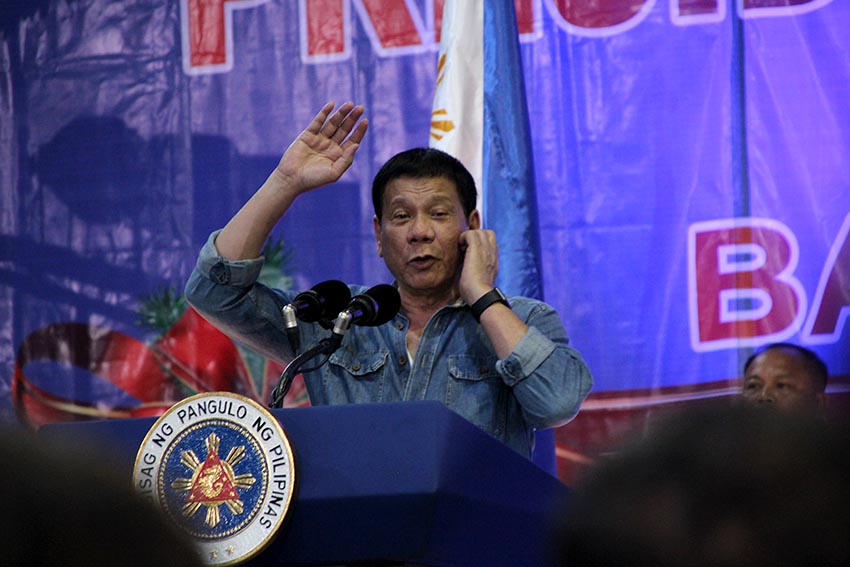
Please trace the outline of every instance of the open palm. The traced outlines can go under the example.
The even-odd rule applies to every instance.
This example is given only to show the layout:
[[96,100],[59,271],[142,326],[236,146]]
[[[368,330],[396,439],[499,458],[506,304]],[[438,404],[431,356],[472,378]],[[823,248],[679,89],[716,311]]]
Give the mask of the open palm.
[[360,120],[364,111],[363,107],[347,102],[342,105],[328,118],[335,105],[329,101],[320,111],[306,129],[302,131],[285,152],[277,168],[277,172],[305,191],[334,182],[352,165],[354,155],[368,127],[368,119]]

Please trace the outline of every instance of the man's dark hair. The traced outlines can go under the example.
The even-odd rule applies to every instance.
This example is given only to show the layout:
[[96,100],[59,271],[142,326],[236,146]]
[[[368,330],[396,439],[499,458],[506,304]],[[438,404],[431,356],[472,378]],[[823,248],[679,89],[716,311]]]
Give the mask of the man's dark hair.
[[414,148],[397,154],[391,158],[383,165],[374,178],[372,188],[372,200],[376,216],[380,221],[383,210],[383,198],[387,184],[393,180],[403,177],[408,177],[417,179],[428,178],[446,178],[455,184],[465,215],[467,219],[476,207],[477,193],[474,180],[470,173],[460,161],[443,151],[432,148]]
[[821,386],[825,389],[828,378],[828,370],[826,364],[814,351],[796,344],[790,343],[780,342],[769,344],[757,350],[749,356],[744,365],[743,374],[745,375],[757,356],[771,350],[779,349],[790,350],[800,355],[809,371],[818,381]]

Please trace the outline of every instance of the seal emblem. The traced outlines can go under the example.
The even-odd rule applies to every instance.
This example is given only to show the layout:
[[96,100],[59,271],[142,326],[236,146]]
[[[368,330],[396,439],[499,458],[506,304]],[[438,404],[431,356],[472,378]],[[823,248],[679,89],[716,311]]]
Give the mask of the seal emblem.
[[138,451],[134,468],[133,482],[137,491],[157,505],[195,540],[206,564],[219,566],[233,565],[254,557],[272,541],[287,514],[292,498],[295,476],[291,447],[283,429],[271,413],[251,399],[233,393],[218,392],[199,394],[176,403],[154,423]]

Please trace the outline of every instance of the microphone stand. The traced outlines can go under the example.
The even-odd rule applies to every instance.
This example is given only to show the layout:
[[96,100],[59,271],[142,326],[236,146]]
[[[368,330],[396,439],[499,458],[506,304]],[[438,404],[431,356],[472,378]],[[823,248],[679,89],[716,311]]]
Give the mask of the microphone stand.
[[321,340],[318,344],[305,351],[294,358],[285,368],[280,377],[278,385],[272,392],[272,397],[269,407],[273,409],[282,407],[284,398],[291,386],[293,379],[303,365],[308,361],[316,356],[323,354],[330,354],[339,348],[343,336],[334,334],[329,337]]

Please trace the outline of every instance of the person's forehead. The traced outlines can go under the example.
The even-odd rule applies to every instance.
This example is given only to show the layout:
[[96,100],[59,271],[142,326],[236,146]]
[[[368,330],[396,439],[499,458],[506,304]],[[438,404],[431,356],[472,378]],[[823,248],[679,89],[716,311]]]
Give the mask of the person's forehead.
[[793,350],[780,348],[774,348],[766,351],[760,354],[754,359],[747,372],[747,376],[758,375],[762,377],[781,376],[785,376],[794,378],[799,377],[812,379],[810,369],[801,355]]
[[460,199],[456,185],[453,181],[445,177],[413,177],[404,176],[393,179],[387,183],[384,195],[384,202],[390,202],[395,199],[410,197],[424,197],[432,199],[447,199],[459,201]]

